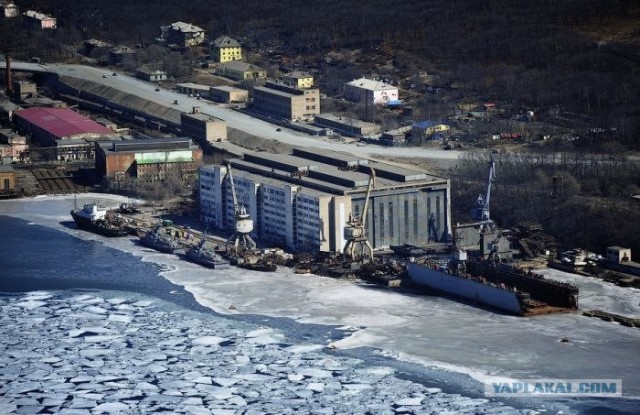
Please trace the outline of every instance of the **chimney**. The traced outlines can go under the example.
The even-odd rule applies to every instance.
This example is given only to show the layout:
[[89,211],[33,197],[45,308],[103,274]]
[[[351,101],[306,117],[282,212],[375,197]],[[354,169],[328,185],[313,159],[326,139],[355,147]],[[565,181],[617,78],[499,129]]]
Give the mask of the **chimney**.
[[201,110],[199,106],[194,106],[192,109],[192,114],[198,114],[202,111]]
[[12,74],[11,67],[11,62],[9,54],[6,54],[5,56],[6,70],[5,68],[6,84],[6,89],[7,95],[12,96],[13,92]]

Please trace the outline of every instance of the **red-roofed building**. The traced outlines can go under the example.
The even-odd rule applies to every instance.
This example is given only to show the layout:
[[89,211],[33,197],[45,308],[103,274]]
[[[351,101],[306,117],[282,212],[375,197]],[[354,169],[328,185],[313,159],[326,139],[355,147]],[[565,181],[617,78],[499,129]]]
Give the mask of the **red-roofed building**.
[[30,108],[14,112],[14,118],[19,130],[25,134],[31,137],[32,142],[36,142],[45,147],[52,147],[57,146],[60,140],[85,139],[88,141],[94,141],[99,138],[117,136],[117,133],[90,119],[72,110],[65,108]]

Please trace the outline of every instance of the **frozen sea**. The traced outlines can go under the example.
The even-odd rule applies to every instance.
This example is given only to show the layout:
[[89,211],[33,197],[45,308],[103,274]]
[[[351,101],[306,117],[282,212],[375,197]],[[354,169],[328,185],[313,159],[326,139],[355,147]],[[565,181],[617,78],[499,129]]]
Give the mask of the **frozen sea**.
[[[640,414],[640,330],[573,314],[519,318],[494,313],[439,297],[403,294],[366,285],[315,276],[300,276],[283,267],[275,273],[258,273],[239,269],[211,270],[142,247],[132,238],[106,238],[76,229],[68,213],[75,203],[71,197],[52,196],[0,202],[0,293],[1,327],[0,388],[0,413],[126,413],[214,413],[225,414],[276,413],[539,413]],[[622,379],[623,398],[507,399],[484,399],[482,382],[506,378]],[[632,316],[640,316],[640,291],[547,269],[546,274],[579,284],[581,309],[595,308]],[[95,201],[114,206],[126,200],[106,195],[78,195],[78,202]],[[88,342],[98,355],[82,356]]]

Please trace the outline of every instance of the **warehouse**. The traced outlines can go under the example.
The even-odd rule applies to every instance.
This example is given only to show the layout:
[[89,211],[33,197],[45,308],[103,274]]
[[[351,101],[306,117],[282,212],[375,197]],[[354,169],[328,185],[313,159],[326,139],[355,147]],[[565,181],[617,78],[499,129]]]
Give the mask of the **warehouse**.
[[[294,251],[317,252],[341,252],[346,243],[344,229],[350,215],[357,216],[362,213],[371,170],[375,170],[376,178],[367,213],[367,236],[375,250],[406,243],[423,247],[430,242],[449,240],[450,234],[450,188],[448,180],[430,175],[422,171],[364,159],[345,153],[296,148],[291,154],[276,154],[261,152],[247,152],[240,158],[230,160],[238,200],[248,211],[255,223],[252,237],[264,243],[275,244]],[[213,227],[230,233],[234,227],[233,204],[226,165],[205,165],[200,168],[200,199],[202,220]]]

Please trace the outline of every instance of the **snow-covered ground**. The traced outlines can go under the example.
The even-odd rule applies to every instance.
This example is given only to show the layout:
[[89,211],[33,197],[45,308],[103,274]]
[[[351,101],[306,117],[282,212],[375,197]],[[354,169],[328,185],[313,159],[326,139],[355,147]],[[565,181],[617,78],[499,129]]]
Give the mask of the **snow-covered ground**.
[[[62,197],[0,202],[0,213],[18,217],[71,233],[80,238],[100,241],[110,246],[162,265],[164,277],[194,294],[199,303],[222,314],[251,314],[291,318],[299,322],[340,326],[349,337],[324,345],[343,350],[366,346],[377,348],[380,354],[408,362],[468,374],[481,381],[507,378],[623,379],[623,394],[628,397],[640,397],[640,373],[634,359],[640,349],[640,330],[583,316],[578,313],[521,318],[497,314],[439,297],[406,294],[345,281],[311,275],[299,275],[283,268],[274,273],[261,273],[232,268],[225,270],[209,270],[181,260],[176,256],[157,253],[134,244],[128,239],[108,239],[65,226],[59,222],[69,221],[68,210],[73,203],[72,199]],[[545,274],[554,278],[575,282],[580,288],[580,302],[583,309],[595,308],[627,315],[640,315],[640,297],[639,290],[619,287],[599,280],[588,279],[554,270],[545,270]],[[122,201],[114,196],[112,205],[116,205]],[[559,342],[562,337],[568,337],[571,342]]]

